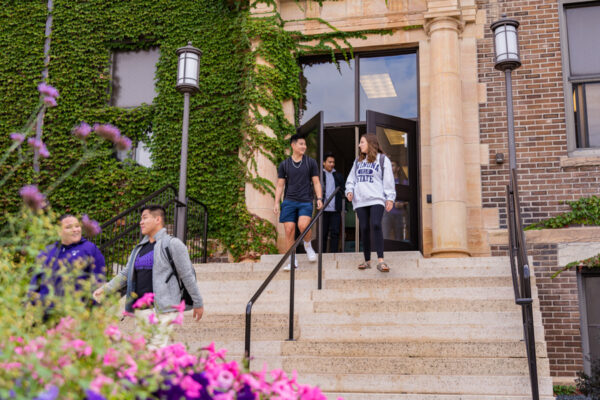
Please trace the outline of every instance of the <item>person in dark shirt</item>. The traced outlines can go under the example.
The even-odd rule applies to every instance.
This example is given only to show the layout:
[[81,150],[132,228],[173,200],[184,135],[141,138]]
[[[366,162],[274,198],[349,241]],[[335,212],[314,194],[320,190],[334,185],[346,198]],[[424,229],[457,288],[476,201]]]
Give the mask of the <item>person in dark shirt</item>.
[[324,198],[327,199],[331,196],[336,187],[342,187],[335,197],[324,210],[322,220],[323,225],[322,234],[322,245],[323,252],[327,252],[327,240],[330,235],[330,252],[337,253],[338,249],[341,220],[341,214],[344,189],[344,179],[342,175],[335,170],[335,156],[331,152],[324,154],[323,167],[323,174],[322,183],[325,194]]
[[[322,191],[317,164],[315,160],[305,155],[307,147],[305,137],[295,134],[291,138],[292,155],[284,160],[278,167],[278,181],[276,186],[274,212],[276,214],[280,214],[279,222],[284,224],[286,243],[288,249],[293,245],[296,225],[301,232],[305,230],[311,221],[313,210],[313,188],[317,198],[317,208],[321,209],[323,204]],[[316,262],[316,255],[311,245],[311,232],[307,232],[304,238],[304,245],[309,261]],[[282,194],[284,194],[284,199],[280,206]],[[290,270],[289,264],[283,270]]]

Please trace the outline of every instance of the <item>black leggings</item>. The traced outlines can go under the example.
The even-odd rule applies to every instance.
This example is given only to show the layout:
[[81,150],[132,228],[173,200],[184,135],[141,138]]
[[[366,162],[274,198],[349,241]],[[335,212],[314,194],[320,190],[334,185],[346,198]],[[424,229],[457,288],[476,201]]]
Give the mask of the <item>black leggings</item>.
[[371,232],[372,230],[375,248],[378,258],[383,258],[383,253],[384,245],[382,227],[382,218],[384,211],[384,206],[380,205],[373,205],[355,209],[356,212],[359,219],[360,233],[363,246],[363,250],[365,261],[369,261],[371,254]]

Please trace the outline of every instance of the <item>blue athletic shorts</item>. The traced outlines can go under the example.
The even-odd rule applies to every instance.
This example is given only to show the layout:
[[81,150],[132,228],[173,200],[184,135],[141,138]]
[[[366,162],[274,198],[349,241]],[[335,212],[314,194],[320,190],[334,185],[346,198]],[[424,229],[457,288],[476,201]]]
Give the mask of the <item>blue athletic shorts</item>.
[[293,222],[297,223],[300,216],[305,216],[312,217],[313,210],[313,206],[312,202],[301,202],[290,200],[284,200],[281,205],[280,215],[279,222],[283,223],[286,222]]

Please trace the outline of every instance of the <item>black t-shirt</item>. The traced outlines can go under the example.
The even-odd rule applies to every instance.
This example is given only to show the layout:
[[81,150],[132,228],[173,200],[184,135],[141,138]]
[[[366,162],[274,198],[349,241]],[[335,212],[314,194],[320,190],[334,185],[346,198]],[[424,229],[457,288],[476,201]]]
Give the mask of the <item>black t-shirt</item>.
[[312,177],[318,177],[319,173],[316,161],[310,157],[303,155],[301,162],[297,163],[293,161],[291,157],[286,158],[278,167],[278,178],[282,179],[286,179],[286,183],[284,199],[302,202],[312,202],[313,198]]
[[135,291],[138,298],[142,296],[146,293],[153,292],[152,272],[154,255],[154,247],[156,242],[148,242],[142,246],[142,247],[138,253],[134,263],[135,273]]

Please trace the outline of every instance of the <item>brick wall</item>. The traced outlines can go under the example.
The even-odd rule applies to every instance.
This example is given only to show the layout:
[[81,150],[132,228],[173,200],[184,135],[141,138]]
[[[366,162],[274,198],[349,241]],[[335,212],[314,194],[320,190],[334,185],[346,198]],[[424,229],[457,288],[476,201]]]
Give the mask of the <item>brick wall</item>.
[[[567,156],[567,143],[563,92],[558,9],[558,2],[541,0],[496,2],[488,0],[479,0],[478,7],[487,11],[486,38],[478,41],[479,82],[487,85],[487,102],[480,106],[480,128],[481,142],[490,146],[490,166],[482,166],[482,199],[484,207],[500,208],[500,227],[506,227],[504,188],[508,180],[508,157],[504,74],[493,68],[494,49],[489,25],[503,13],[520,22],[519,35],[522,66],[513,73],[513,89],[519,187],[524,221],[526,225],[568,210],[568,206],[560,203],[566,200],[572,200],[600,193],[600,167],[577,167],[561,168],[560,157]],[[494,157],[497,152],[504,153],[506,161],[503,165],[495,165]]]
[[[533,262],[540,305],[550,366],[551,376],[556,378],[568,380],[575,379],[577,371],[583,370],[583,353],[581,345],[580,326],[580,318],[576,277],[575,271],[562,272],[557,278],[551,279],[551,275],[559,269],[558,262],[558,252],[556,244],[534,244],[529,246],[528,253]],[[507,246],[492,246],[492,256],[507,256]]]

